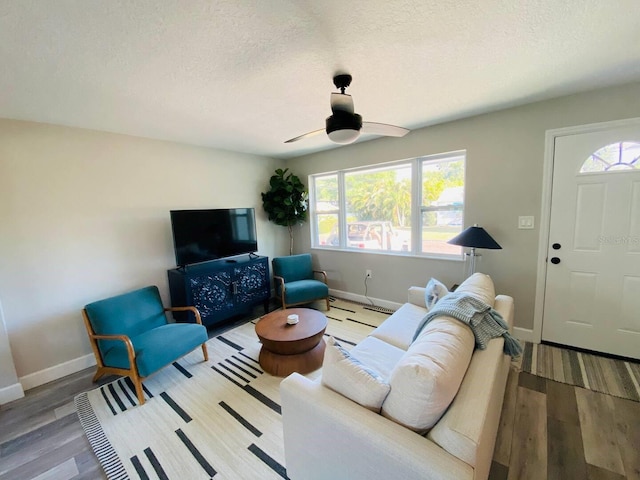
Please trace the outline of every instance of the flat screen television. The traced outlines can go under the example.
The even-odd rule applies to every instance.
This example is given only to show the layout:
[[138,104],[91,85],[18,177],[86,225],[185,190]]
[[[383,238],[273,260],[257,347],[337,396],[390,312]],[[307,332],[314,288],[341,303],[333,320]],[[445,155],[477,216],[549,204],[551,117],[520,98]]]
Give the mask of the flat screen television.
[[257,251],[257,241],[255,219],[255,213],[253,208],[232,208],[228,209],[177,210],[170,211],[176,261],[177,266],[184,266]]

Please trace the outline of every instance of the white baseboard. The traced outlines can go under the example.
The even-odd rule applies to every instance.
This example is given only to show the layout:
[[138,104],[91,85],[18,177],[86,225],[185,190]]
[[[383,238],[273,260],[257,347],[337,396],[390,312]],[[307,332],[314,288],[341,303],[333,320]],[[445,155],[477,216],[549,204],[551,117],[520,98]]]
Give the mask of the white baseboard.
[[402,306],[402,304],[381,299],[369,297],[364,297],[366,296],[333,289],[329,289],[330,295],[340,298],[358,303],[369,304],[373,303],[376,306],[392,310],[396,310]]
[[27,390],[78,372],[89,367],[96,365],[95,355],[91,354],[86,355],[45,369],[19,378],[21,384],[23,389]]
[[24,397],[24,392],[23,387],[19,382],[14,384],[0,389],[0,405],[19,399]]
[[514,327],[513,330],[513,335],[518,339],[534,343],[538,343],[534,338],[534,333],[532,329],[527,329],[519,327]]

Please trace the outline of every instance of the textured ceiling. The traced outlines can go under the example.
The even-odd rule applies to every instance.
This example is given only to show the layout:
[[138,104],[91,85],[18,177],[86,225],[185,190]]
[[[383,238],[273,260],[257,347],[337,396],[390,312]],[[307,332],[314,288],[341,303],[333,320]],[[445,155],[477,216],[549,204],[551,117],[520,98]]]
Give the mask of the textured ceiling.
[[329,100],[334,72],[349,72],[355,78],[347,93],[353,94],[356,110],[367,121],[389,123],[413,129],[475,114],[590,89],[640,80],[640,0],[309,0],[305,1],[259,0],[202,1],[191,0],[0,0],[0,117],[67,125],[285,158],[334,147],[325,135],[286,145],[286,139],[324,127],[324,120],[330,113]]

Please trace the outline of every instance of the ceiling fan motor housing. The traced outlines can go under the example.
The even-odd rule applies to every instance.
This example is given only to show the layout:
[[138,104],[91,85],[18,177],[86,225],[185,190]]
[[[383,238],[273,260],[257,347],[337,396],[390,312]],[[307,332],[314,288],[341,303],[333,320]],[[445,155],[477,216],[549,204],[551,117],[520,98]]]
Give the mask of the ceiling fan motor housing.
[[334,131],[347,129],[350,130],[355,130],[359,131],[362,127],[362,117],[358,114],[336,110],[332,113],[334,114],[326,118],[326,132],[328,134]]
[[352,80],[352,76],[348,74],[339,74],[334,76],[333,81],[333,82],[336,87],[336,88],[340,89],[343,94],[345,89],[350,86]]

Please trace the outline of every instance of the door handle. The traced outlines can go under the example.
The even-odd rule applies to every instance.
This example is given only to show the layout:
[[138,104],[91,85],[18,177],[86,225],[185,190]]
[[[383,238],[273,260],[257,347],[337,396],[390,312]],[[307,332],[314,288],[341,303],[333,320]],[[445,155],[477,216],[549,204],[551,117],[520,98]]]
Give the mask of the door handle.
[[557,257],[552,257],[550,261],[551,261],[551,263],[556,265],[560,263],[561,261],[561,259]]
[[553,249],[555,250],[559,250],[561,248],[561,244],[557,243],[554,243],[552,246]]

